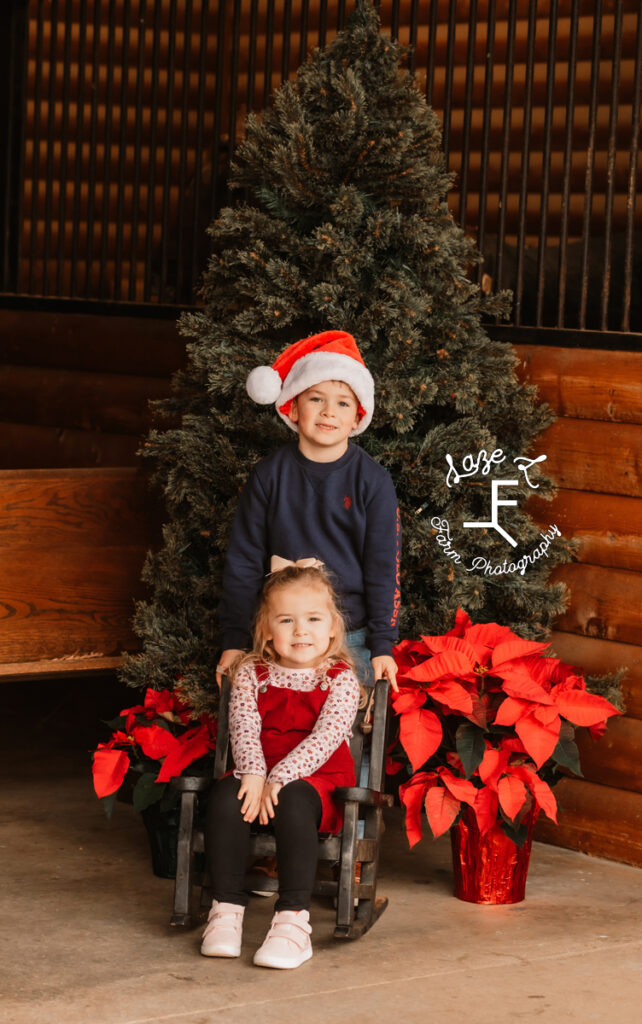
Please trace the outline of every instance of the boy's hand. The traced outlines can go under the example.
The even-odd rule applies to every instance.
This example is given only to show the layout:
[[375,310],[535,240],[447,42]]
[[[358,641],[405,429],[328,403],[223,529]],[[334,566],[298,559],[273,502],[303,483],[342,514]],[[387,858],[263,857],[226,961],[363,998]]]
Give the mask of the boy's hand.
[[238,793],[238,799],[242,801],[240,810],[244,821],[252,823],[260,812],[262,796],[265,784],[265,779],[263,776],[248,774],[241,775],[241,784]]
[[393,657],[389,656],[379,656],[372,658],[372,664],[375,681],[381,678],[386,678],[394,692],[398,692],[398,686],[396,681],[397,671],[397,667]]
[[229,669],[234,663],[238,659],[245,653],[243,650],[235,649],[228,649],[223,651],[216,667],[216,681],[219,689],[221,685],[223,675],[228,674]]
[[273,818],[275,813],[274,808],[278,803],[278,794],[283,784],[279,782],[274,781],[272,782],[266,782],[263,789],[260,805],[259,819],[259,823],[263,825],[268,824],[270,819]]

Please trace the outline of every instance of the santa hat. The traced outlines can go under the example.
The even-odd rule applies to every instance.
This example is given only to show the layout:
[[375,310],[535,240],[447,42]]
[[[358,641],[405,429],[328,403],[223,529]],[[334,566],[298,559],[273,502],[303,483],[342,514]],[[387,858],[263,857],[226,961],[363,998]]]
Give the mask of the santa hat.
[[258,366],[250,372],[246,384],[248,395],[259,404],[275,404],[276,411],[287,425],[297,432],[299,427],[288,418],[292,400],[308,388],[325,381],[336,380],[347,384],[356,395],[359,405],[359,423],[350,436],[358,435],[365,430],[371,421],[374,409],[374,382],[360,354],[354,338],[344,331],[326,331],[293,343],[279,355],[272,366]]

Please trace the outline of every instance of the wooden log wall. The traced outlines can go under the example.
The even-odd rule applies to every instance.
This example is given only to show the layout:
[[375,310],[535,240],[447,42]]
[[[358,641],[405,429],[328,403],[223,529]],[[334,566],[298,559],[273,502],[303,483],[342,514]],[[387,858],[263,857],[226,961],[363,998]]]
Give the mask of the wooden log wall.
[[588,675],[603,675],[624,667],[627,671],[622,684],[627,714],[610,722],[605,738],[596,742],[578,732],[583,779],[564,779],[555,790],[561,810],[558,828],[546,821],[538,823],[538,837],[548,842],[642,866],[642,580],[642,353],[517,346],[522,377],[538,386],[541,398],[547,401],[560,417],[537,442],[538,453],[547,453],[549,471],[561,487],[552,503],[531,498],[530,511],[541,524],[557,523],[564,535],[578,541],[577,561],[556,570],[554,576],[567,582],[571,592],[570,606],[557,623],[553,638],[553,651],[567,662],[581,667]]
[[0,469],[27,469],[138,466],[138,452],[151,423],[149,402],[169,394],[169,378],[184,360],[184,346],[174,321],[129,316],[100,316],[92,314],[36,312],[0,309]]

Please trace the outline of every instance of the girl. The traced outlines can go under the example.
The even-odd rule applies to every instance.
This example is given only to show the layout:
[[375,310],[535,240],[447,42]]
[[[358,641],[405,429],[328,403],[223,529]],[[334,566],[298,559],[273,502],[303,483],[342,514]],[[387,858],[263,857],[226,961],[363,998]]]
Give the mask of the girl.
[[334,787],[355,785],[354,766],[347,742],[359,704],[360,688],[344,648],[344,626],[331,585],[318,562],[311,566],[291,565],[272,573],[265,585],[257,614],[253,652],[242,659],[234,672],[228,721],[235,770],[215,783],[209,803],[206,829],[208,857],[215,896],[200,950],[205,956],[240,956],[243,914],[248,901],[244,883],[252,822],[273,825],[276,838],[279,894],[268,936],[253,958],[256,965],[278,968],[296,968],[312,956],[309,904],[317,865],[318,832],[339,832],[342,813],[331,797]]

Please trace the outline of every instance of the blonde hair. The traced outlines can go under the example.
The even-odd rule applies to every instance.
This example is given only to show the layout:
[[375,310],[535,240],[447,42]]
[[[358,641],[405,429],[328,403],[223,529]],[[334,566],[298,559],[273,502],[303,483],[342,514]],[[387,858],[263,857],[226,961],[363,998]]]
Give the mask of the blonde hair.
[[311,566],[303,567],[293,565],[272,573],[267,580],[262,591],[255,619],[252,651],[244,656],[232,667],[232,684],[240,668],[248,664],[267,658],[278,663],[278,657],[266,635],[270,597],[274,592],[299,583],[324,590],[334,619],[333,634],[326,656],[330,662],[345,661],[354,671],[354,663],[345,642],[345,623],[338,605],[338,600],[329,578],[323,569]]

